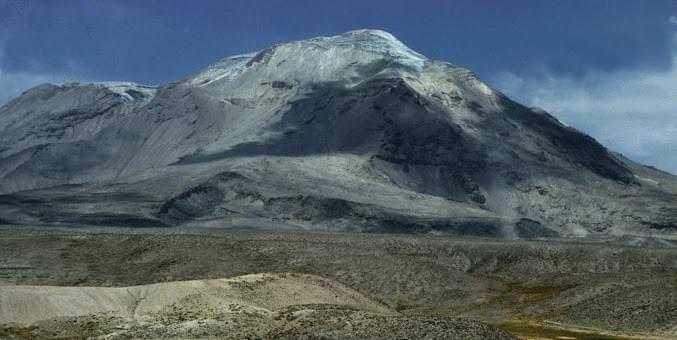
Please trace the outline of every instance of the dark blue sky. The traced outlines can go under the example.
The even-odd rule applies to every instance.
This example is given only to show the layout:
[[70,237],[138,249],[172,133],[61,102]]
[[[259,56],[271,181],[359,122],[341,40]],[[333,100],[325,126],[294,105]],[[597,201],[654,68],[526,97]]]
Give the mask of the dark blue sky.
[[211,1],[38,1],[0,0],[0,34],[5,35],[3,69],[48,72],[73,72],[73,66],[86,77],[124,79],[146,83],[161,83],[179,79],[225,56],[260,49],[275,43],[321,35],[331,35],[358,28],[377,28],[389,31],[414,49],[429,57],[446,60],[470,68],[485,79],[500,71],[522,73],[540,64],[557,73],[579,75],[590,69],[611,70],[627,67],[667,68],[671,61],[667,41],[671,36],[669,15],[677,15],[677,1],[589,1],[316,1],[251,0]]
[[[147,0],[125,1],[41,1],[0,0],[0,104],[36,82],[76,80],[126,80],[149,84],[158,84],[180,79],[225,56],[258,50],[274,43],[307,38],[320,35],[331,35],[358,28],[376,28],[389,31],[413,49],[431,58],[446,60],[473,70],[491,85],[528,104],[534,103],[553,111],[553,99],[540,92],[545,86],[550,96],[563,91],[572,92],[571,85],[580,84],[608,96],[614,87],[604,80],[628,81],[646,75],[670,77],[675,61],[675,36],[677,29],[677,0],[549,1],[401,1],[395,0],[365,1],[272,0],[188,1]],[[597,125],[605,123],[607,114],[561,109],[562,119],[642,161],[652,162],[677,171],[677,154],[673,163],[661,163],[652,156],[641,156],[642,150],[622,147],[623,142],[610,137]],[[674,127],[677,107],[672,107],[673,116],[664,119]],[[605,106],[601,102],[592,108]],[[586,115],[598,115],[593,120]],[[677,151],[677,144],[669,144]]]

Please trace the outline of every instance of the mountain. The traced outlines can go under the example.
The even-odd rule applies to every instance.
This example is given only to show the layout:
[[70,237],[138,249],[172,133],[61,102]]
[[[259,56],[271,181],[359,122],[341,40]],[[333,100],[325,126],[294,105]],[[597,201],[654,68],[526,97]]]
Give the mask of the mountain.
[[505,237],[583,236],[593,234],[673,235],[677,233],[677,176],[634,163],[545,112],[523,106],[484,84],[470,71],[445,62],[430,60],[407,47],[389,33],[376,30],[358,30],[336,36],[279,44],[254,53],[226,58],[184,80],[156,87],[127,83],[41,85],[29,90],[0,109],[0,220],[9,224],[61,224],[146,227],[167,226],[238,226],[391,232],[433,232]]

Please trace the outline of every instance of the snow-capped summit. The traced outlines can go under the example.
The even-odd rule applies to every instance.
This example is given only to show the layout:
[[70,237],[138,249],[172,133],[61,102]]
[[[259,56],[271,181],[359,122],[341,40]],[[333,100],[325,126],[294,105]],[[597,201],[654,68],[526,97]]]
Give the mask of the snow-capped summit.
[[268,73],[277,73],[288,78],[313,81],[326,81],[348,78],[356,68],[373,68],[382,69],[387,67],[391,70],[420,73],[427,58],[409,48],[389,33],[379,30],[356,30],[335,36],[314,38],[275,45],[257,52],[228,57],[208,67],[188,80],[189,84],[204,86],[222,80],[229,82],[246,74],[249,69],[254,68],[258,69],[265,68]]
[[382,30],[368,29],[364,29],[347,32],[338,36],[328,37],[321,37],[309,40],[324,45],[328,48],[336,46],[351,48],[355,48],[382,55],[392,58],[398,62],[409,65],[419,70],[423,67],[423,62],[428,59],[417,52],[412,50],[391,34]]

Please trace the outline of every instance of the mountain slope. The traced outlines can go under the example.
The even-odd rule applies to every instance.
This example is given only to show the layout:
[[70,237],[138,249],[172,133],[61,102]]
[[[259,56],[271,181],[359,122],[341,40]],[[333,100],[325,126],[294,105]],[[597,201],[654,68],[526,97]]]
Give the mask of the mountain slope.
[[610,233],[671,234],[677,231],[677,178],[633,163],[546,113],[524,107],[487,86],[468,70],[443,62],[430,60],[411,50],[387,32],[363,29],[338,35],[276,45],[255,53],[227,58],[182,81],[152,89],[132,84],[46,85],[35,88],[0,109],[3,144],[0,167],[0,220],[11,223],[71,223],[144,226],[187,225],[246,225],[374,231],[439,232],[510,237],[524,237]]

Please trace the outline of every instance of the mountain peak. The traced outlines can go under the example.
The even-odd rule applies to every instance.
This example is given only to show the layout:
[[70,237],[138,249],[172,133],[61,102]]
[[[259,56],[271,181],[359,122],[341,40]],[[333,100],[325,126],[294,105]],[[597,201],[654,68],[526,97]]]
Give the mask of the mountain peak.
[[338,46],[356,48],[370,52],[385,55],[403,61],[408,61],[412,63],[421,63],[428,58],[411,49],[390,33],[385,31],[373,29],[362,29],[347,32],[337,36],[325,37],[310,39],[311,41],[318,40]]
[[394,35],[389,32],[383,30],[377,29],[359,29],[355,30],[348,31],[336,36],[369,36],[391,40],[401,43]]
[[274,45],[256,52],[227,57],[216,63],[211,65],[187,81],[193,85],[208,85],[220,80],[230,81],[239,77],[252,67],[271,66],[270,72],[280,73],[279,66],[283,65],[287,72],[292,72],[295,74],[286,74],[290,78],[303,78],[309,75],[314,76],[316,81],[332,79],[344,75],[346,70],[358,65],[363,66],[374,63],[386,67],[420,73],[427,58],[419,53],[411,49],[391,34],[382,30],[368,29],[360,29],[333,36],[324,36]]

